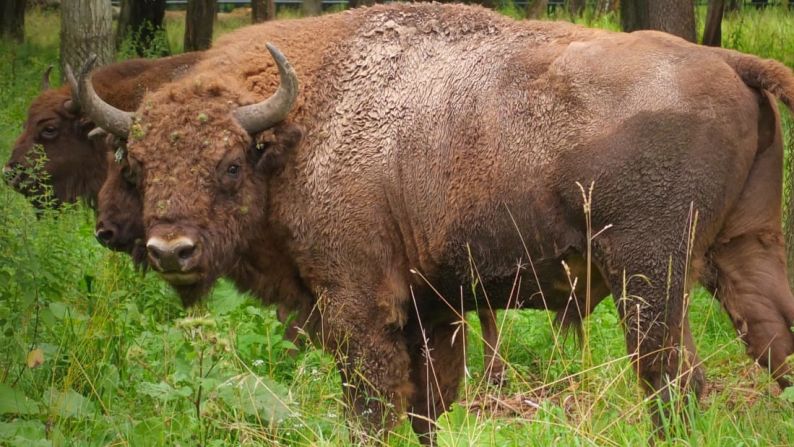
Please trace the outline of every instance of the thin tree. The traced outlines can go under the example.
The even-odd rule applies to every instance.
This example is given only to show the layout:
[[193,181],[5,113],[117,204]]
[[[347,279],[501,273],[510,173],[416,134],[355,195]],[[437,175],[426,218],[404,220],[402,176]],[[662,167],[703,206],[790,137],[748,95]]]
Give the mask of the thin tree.
[[[166,0],[122,0],[116,36],[116,46],[120,46],[124,39],[130,37],[134,44],[135,53],[139,56],[144,56],[151,53],[156,35],[164,30],[163,23],[166,7]],[[155,48],[157,56],[164,56],[170,53],[168,46],[159,46]]]
[[301,4],[301,8],[304,16],[316,16],[322,14],[322,0],[302,0]]
[[110,0],[61,0],[60,61],[62,70],[68,64],[76,71],[80,69],[92,53],[97,55],[97,66],[104,65],[114,61],[114,43],[112,23],[112,9]]
[[546,12],[548,5],[548,0],[530,0],[527,4],[527,8],[526,12],[527,18],[532,19],[537,19],[542,17]]
[[702,44],[710,46],[721,46],[721,25],[725,8],[725,0],[709,0],[706,22],[702,39]]
[[18,42],[24,41],[24,15],[26,4],[26,0],[4,0],[0,6],[0,37],[6,38],[10,38]]
[[275,19],[276,15],[275,6],[275,0],[251,0],[252,10],[252,23],[259,23]]
[[216,0],[188,0],[187,6],[185,31],[184,38],[184,51],[195,51],[208,49],[211,44],[217,3]]

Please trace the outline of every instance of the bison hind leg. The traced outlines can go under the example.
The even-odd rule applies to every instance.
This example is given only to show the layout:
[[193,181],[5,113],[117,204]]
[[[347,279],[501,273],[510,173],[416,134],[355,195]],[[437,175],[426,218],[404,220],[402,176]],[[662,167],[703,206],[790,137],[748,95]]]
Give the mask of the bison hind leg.
[[782,388],[792,385],[792,370],[786,359],[794,353],[794,334],[791,329],[794,322],[794,298],[787,282],[782,234],[750,234],[735,238],[712,249],[710,257],[716,276],[708,286],[730,315],[733,324],[747,348],[748,355],[769,371]]

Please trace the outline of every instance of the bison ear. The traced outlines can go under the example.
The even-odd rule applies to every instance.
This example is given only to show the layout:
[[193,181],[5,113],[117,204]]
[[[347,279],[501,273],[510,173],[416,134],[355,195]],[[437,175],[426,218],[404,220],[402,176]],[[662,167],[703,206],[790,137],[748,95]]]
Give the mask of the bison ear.
[[268,131],[262,133],[256,136],[254,146],[252,149],[257,171],[269,175],[277,172],[281,170],[290,156],[298,145],[299,145],[303,135],[303,131],[299,126],[292,124],[282,123]]

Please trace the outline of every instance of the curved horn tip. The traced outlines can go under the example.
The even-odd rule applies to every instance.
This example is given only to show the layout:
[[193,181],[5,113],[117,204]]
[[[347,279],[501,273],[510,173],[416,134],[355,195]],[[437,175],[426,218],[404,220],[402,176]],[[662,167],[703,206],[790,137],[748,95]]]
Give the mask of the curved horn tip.
[[285,119],[293,106],[298,95],[298,79],[295,71],[281,51],[268,41],[265,45],[276,63],[279,74],[280,84],[276,92],[269,98],[262,102],[240,107],[234,111],[234,115],[240,125],[250,134],[254,134],[266,129]]
[[275,45],[270,42],[266,42],[266,47],[270,53],[273,58],[277,60],[277,62],[282,63],[288,63],[284,55]]
[[50,75],[53,68],[53,64],[50,64],[43,73],[41,85],[41,91],[49,90],[50,86]]
[[85,74],[87,74],[94,66],[97,60],[98,56],[94,53],[90,53],[83,65],[80,72],[80,77],[83,78]]

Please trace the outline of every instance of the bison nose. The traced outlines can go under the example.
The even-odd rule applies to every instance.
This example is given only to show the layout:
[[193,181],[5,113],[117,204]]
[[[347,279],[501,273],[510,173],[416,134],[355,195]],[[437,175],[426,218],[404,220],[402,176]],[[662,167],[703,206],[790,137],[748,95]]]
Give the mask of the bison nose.
[[168,241],[157,237],[153,237],[148,240],[146,245],[150,262],[157,270],[163,273],[174,272],[187,272],[197,264],[197,247],[194,241],[185,237],[181,237]]
[[110,247],[114,240],[115,232],[113,228],[100,222],[97,226],[95,233],[95,237],[100,244],[106,247]]

